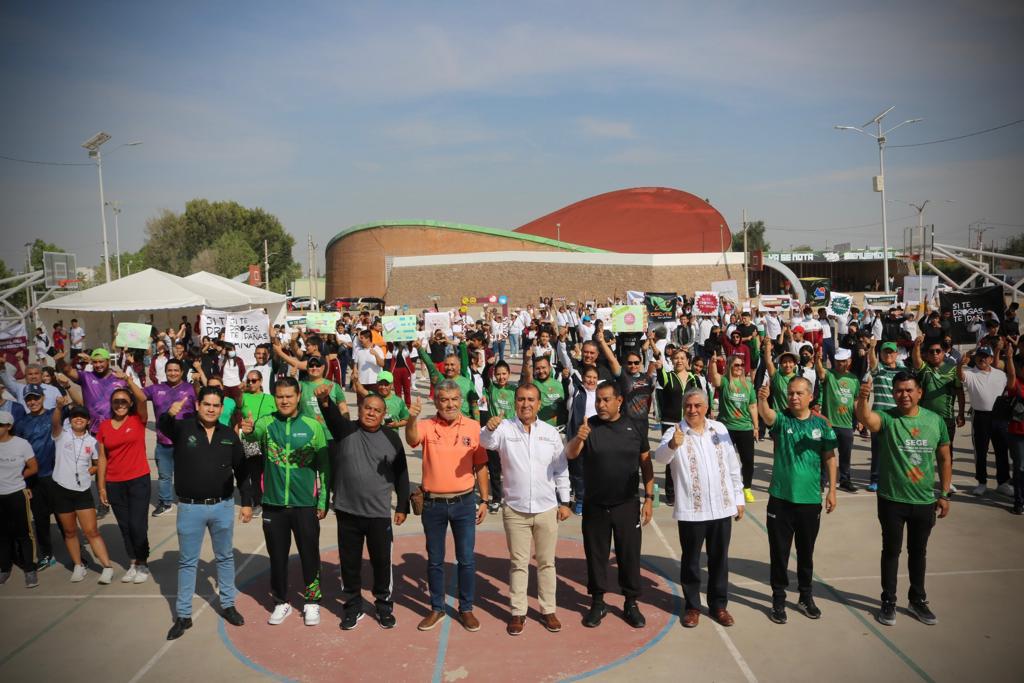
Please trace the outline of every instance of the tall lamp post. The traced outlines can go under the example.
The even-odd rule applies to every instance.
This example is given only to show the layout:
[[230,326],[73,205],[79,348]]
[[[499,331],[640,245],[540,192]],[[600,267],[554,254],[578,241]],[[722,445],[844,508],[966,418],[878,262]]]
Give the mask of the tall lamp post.
[[[883,132],[882,127],[882,121],[896,106],[891,106],[867,122],[861,127],[838,125],[833,126],[838,130],[849,130],[861,133],[877,141],[879,149],[879,175],[874,178],[874,190],[881,193],[882,228],[883,246],[883,283],[885,294],[890,293],[889,281],[887,223],[884,171],[884,151],[887,135],[901,126],[922,121],[922,118],[918,118],[906,120]],[[877,134],[863,130],[873,123],[877,128]]]
[[[80,145],[87,150],[90,158],[95,160],[98,172],[102,231],[105,272],[105,282],[111,282],[111,271],[109,259],[109,252],[105,211],[106,204],[104,196],[102,169],[102,156],[99,148],[111,138],[110,134],[101,131]],[[120,145],[117,149],[121,147],[142,145],[137,141]]]
[[117,276],[119,280],[122,277],[121,270],[121,259],[119,241],[119,215],[121,212],[121,202],[116,200],[112,200],[105,203],[109,205],[114,215],[115,229],[115,244],[117,271]]

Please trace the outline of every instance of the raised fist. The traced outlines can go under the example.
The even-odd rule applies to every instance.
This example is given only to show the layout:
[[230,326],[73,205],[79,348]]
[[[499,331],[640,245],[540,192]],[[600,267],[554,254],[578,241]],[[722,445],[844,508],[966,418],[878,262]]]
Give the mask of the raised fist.
[[582,441],[586,441],[591,431],[589,423],[584,422],[579,428],[576,434],[576,438]]
[[766,385],[760,387],[757,392],[757,397],[760,402],[762,400],[767,401],[770,394],[770,388]]

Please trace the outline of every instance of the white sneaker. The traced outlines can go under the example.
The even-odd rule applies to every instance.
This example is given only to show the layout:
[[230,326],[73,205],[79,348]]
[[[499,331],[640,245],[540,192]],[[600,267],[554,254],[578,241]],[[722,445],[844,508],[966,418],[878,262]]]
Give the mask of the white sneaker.
[[959,490],[951,483],[949,488],[949,492],[950,494],[954,494],[959,493]]
[[996,492],[1005,496],[1012,497],[1014,494],[1013,486],[1009,482],[1005,482],[996,488]]
[[74,583],[83,581],[87,574],[87,568],[83,565],[79,564],[74,567],[71,577],[70,581]]
[[317,626],[320,622],[320,606],[317,604],[305,604],[303,608],[303,614],[304,624],[307,626]]
[[136,574],[133,580],[134,584],[140,584],[145,582],[150,578],[150,573],[147,566],[142,565],[137,567]]
[[971,494],[975,496],[982,496],[986,493],[987,489],[987,484],[980,484],[971,490]]
[[98,583],[101,584],[106,585],[111,583],[113,575],[113,567],[105,567],[102,571]]
[[137,568],[135,564],[132,564],[126,572],[121,578],[121,582],[126,583],[132,583],[135,579],[137,575]]
[[291,614],[292,609],[289,603],[282,603],[277,605],[276,605],[271,615],[268,619],[268,624],[273,625],[279,625]]

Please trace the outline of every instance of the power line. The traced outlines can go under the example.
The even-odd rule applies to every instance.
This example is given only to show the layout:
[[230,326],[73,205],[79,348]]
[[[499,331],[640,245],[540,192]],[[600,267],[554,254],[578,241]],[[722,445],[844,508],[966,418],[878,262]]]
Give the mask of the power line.
[[54,162],[30,160],[0,155],[0,159],[8,161],[35,165],[56,166],[93,166],[94,164],[90,162]]
[[1014,121],[990,128],[966,134],[948,138],[918,143],[895,145],[887,145],[888,148],[904,148],[917,147],[942,143],[959,140],[991,132],[1019,124],[1024,123],[1024,119],[1019,119]]

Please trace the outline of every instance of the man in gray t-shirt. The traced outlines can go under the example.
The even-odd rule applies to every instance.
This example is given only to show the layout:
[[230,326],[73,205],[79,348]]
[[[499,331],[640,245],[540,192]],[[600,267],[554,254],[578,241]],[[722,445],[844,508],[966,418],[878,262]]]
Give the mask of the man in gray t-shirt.
[[341,627],[345,630],[354,629],[363,613],[363,600],[361,596],[361,559],[365,542],[373,572],[373,589],[377,618],[382,628],[392,628],[395,624],[391,586],[391,546],[393,536],[391,514],[391,491],[398,493],[394,524],[400,525],[405,521],[409,508],[409,480],[404,446],[396,431],[382,427],[387,407],[381,397],[371,394],[365,397],[359,407],[358,422],[349,418],[346,405],[341,405],[341,412],[333,409],[328,391],[317,389],[317,397],[328,428],[335,441],[331,459],[331,486],[337,522],[344,612]]

